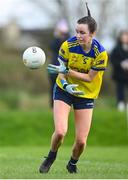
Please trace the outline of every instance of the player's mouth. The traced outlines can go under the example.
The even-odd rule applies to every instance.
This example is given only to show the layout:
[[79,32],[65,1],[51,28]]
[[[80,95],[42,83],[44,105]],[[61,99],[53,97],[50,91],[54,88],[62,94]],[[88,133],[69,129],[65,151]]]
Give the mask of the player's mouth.
[[83,44],[84,43],[83,40],[78,40],[79,45],[80,44]]
[[81,39],[77,39],[79,43],[83,43],[83,40]]

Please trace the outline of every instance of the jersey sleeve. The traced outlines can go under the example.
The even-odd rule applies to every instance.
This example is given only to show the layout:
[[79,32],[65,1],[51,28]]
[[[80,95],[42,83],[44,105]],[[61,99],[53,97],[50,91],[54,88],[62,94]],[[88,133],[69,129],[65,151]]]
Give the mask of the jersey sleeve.
[[68,42],[66,40],[61,46],[59,50],[59,53],[58,58],[62,60],[64,62],[68,62],[69,54]]
[[98,71],[102,71],[106,69],[108,58],[107,52],[105,51],[104,51],[100,53],[95,59],[92,65],[91,69]]

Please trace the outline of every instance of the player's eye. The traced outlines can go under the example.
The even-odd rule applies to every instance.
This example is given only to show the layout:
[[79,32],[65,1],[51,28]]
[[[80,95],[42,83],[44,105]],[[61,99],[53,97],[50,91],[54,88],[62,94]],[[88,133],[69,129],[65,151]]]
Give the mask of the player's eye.
[[83,31],[80,31],[80,35],[81,33],[82,35],[87,33]]
[[82,34],[80,35],[88,34],[86,32],[82,31],[80,31],[76,30],[77,35],[78,34]]

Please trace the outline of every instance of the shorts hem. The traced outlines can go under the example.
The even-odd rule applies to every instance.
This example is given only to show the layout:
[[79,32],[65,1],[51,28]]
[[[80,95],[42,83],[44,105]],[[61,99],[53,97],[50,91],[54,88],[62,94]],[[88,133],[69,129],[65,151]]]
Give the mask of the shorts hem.
[[93,109],[95,107],[74,107],[73,106],[74,110],[87,109]]
[[73,105],[69,102],[68,102],[61,98],[55,98],[52,100],[59,100],[64,102],[70,106],[71,106]]

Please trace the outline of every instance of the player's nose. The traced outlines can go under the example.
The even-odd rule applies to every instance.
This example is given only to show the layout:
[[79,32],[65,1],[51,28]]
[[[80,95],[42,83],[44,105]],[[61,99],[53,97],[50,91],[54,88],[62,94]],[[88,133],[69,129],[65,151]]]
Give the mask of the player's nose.
[[77,33],[76,36],[78,38],[80,38],[80,33]]

